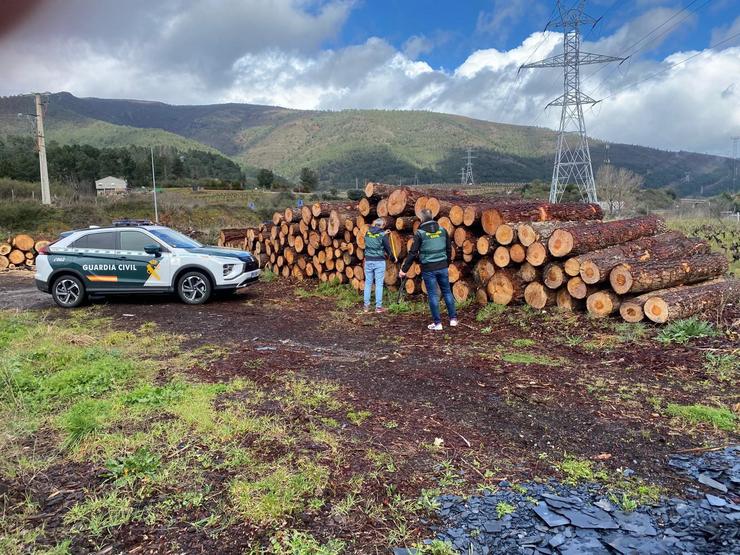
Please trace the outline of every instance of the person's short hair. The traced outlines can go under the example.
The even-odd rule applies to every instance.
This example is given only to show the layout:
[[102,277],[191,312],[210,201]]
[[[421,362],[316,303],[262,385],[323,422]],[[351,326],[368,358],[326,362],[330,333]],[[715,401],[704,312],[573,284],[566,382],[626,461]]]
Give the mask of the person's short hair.
[[372,225],[376,227],[383,228],[385,228],[385,222],[384,218],[380,217],[374,220]]
[[420,211],[420,217],[421,223],[424,223],[433,220],[433,216],[431,210],[425,208]]

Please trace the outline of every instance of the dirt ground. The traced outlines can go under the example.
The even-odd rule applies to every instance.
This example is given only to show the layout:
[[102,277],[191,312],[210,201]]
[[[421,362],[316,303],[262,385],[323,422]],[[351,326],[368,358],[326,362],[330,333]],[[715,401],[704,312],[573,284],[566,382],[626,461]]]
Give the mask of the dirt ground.
[[[739,310],[735,307],[724,312],[724,334],[679,345],[656,342],[657,329],[651,325],[629,327],[614,319],[594,320],[585,316],[511,308],[488,321],[476,322],[477,306],[461,310],[461,326],[436,333],[426,331],[427,314],[367,315],[356,309],[339,309],[333,299],[295,295],[295,288],[315,286],[281,281],[259,284],[245,292],[215,300],[202,307],[186,306],[169,297],[111,298],[94,304],[121,329],[136,330],[145,322],[155,322],[162,331],[186,335],[188,348],[218,344],[226,352],[209,366],[192,368],[193,375],[204,381],[227,382],[238,376],[268,383],[282,372],[292,371],[309,379],[327,380],[339,384],[347,402],[372,414],[374,421],[358,432],[365,441],[403,454],[442,439],[449,458],[473,475],[480,472],[471,461],[484,461],[495,470],[493,479],[530,480],[558,474],[551,462],[567,456],[595,461],[611,470],[630,468],[644,480],[676,493],[683,490],[687,482],[667,467],[668,454],[723,446],[739,440],[735,433],[679,422],[662,409],[669,403],[738,405],[736,381],[718,382],[707,370],[706,353],[736,353]],[[36,292],[30,275],[0,275],[0,308],[39,310],[53,308],[50,296]],[[161,538],[185,532],[129,529],[118,532],[118,545],[133,547],[145,533]],[[426,465],[423,452],[407,464],[405,489],[418,488]],[[64,490],[69,476],[49,476],[53,489]],[[236,529],[231,536],[235,552],[243,548]],[[327,526],[326,522],[305,523],[308,528]],[[82,467],[75,474],[80,479],[91,469]],[[198,553],[208,545],[194,540]]]

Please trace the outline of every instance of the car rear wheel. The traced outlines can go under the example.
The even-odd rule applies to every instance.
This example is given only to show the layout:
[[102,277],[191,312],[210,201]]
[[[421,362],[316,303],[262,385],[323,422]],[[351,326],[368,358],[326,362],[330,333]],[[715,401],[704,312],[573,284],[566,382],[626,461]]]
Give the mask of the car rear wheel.
[[205,303],[211,297],[212,287],[208,278],[204,273],[197,271],[191,271],[184,274],[178,281],[177,290],[178,295],[183,302],[187,304],[196,305]]
[[52,289],[52,296],[57,305],[63,308],[74,308],[80,306],[85,300],[86,294],[84,285],[80,279],[71,275],[65,275],[55,280]]

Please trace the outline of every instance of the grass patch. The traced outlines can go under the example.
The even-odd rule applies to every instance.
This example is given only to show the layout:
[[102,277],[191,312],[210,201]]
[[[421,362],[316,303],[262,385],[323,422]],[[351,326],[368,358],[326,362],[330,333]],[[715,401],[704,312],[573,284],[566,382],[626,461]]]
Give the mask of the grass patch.
[[[256,525],[266,525],[275,524],[294,512],[308,510],[327,485],[328,473],[326,468],[306,460],[293,471],[282,464],[266,475],[256,480],[238,479],[231,483],[230,491],[234,508],[241,517]],[[312,505],[316,509],[321,506]]]
[[334,539],[322,544],[309,533],[294,530],[280,534],[270,539],[272,552],[277,554],[292,555],[339,555],[345,552],[345,543],[339,540]]
[[416,314],[423,313],[426,309],[427,305],[425,303],[418,301],[414,301],[400,300],[402,301],[390,303],[387,307],[389,313],[394,315],[405,314]]
[[682,405],[670,403],[666,408],[666,414],[694,424],[709,424],[715,428],[721,429],[727,431],[733,431],[735,428],[735,416],[728,408],[721,408],[711,407],[699,404],[687,405]]
[[67,412],[62,417],[62,426],[67,434],[64,444],[65,447],[71,447],[77,444],[85,437],[102,429],[106,423],[110,420],[112,411],[112,404],[107,401],[88,399],[77,403]]
[[503,314],[506,310],[506,305],[502,305],[494,303],[488,303],[477,311],[475,319],[479,322],[485,322],[493,319]]
[[261,273],[260,280],[269,283],[274,281],[278,278],[278,274],[273,271],[269,268],[264,268]]
[[717,336],[717,331],[713,325],[709,322],[693,317],[686,319],[678,320],[667,325],[661,330],[657,337],[658,341],[668,344],[673,343],[684,344],[693,339],[712,337]]
[[532,339],[523,338],[521,339],[514,339],[511,344],[515,347],[521,348],[525,348],[533,346],[536,344],[536,341]]
[[551,366],[557,366],[563,363],[561,360],[538,354],[513,352],[501,354],[501,359],[506,362],[514,364],[528,364]]
[[330,281],[320,283],[315,289],[311,290],[300,288],[295,289],[295,294],[300,298],[318,297],[321,298],[334,298],[339,308],[345,309],[359,306],[362,302],[362,296],[349,285],[344,285],[335,279]]
[[347,413],[347,417],[351,423],[357,426],[361,426],[371,415],[372,413],[368,411],[350,411]]
[[134,516],[134,510],[130,499],[116,491],[103,496],[95,496],[73,506],[64,517],[64,523],[70,526],[71,532],[80,533],[97,538],[106,535],[111,529],[121,526],[130,522]]

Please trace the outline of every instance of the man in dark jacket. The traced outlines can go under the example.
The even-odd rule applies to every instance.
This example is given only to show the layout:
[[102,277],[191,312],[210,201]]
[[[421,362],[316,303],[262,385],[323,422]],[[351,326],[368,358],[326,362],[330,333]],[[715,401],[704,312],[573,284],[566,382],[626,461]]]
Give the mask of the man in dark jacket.
[[442,327],[439,306],[438,286],[444,298],[450,320],[450,326],[454,327],[458,325],[455,303],[449,282],[448,269],[451,258],[451,245],[450,238],[445,229],[440,227],[433,219],[431,211],[424,209],[421,213],[421,224],[415,234],[413,244],[399,274],[401,278],[405,277],[412,263],[417,257],[421,265],[422,275],[427,291],[430,309],[433,321],[427,328],[436,331],[442,331]]
[[364,236],[365,243],[364,258],[365,276],[364,299],[364,311],[369,313],[370,307],[372,286],[375,282],[375,290],[376,312],[381,313],[386,311],[382,306],[384,278],[386,267],[386,257],[396,261],[389,239],[389,232],[384,229],[385,221],[381,218],[377,218]]

